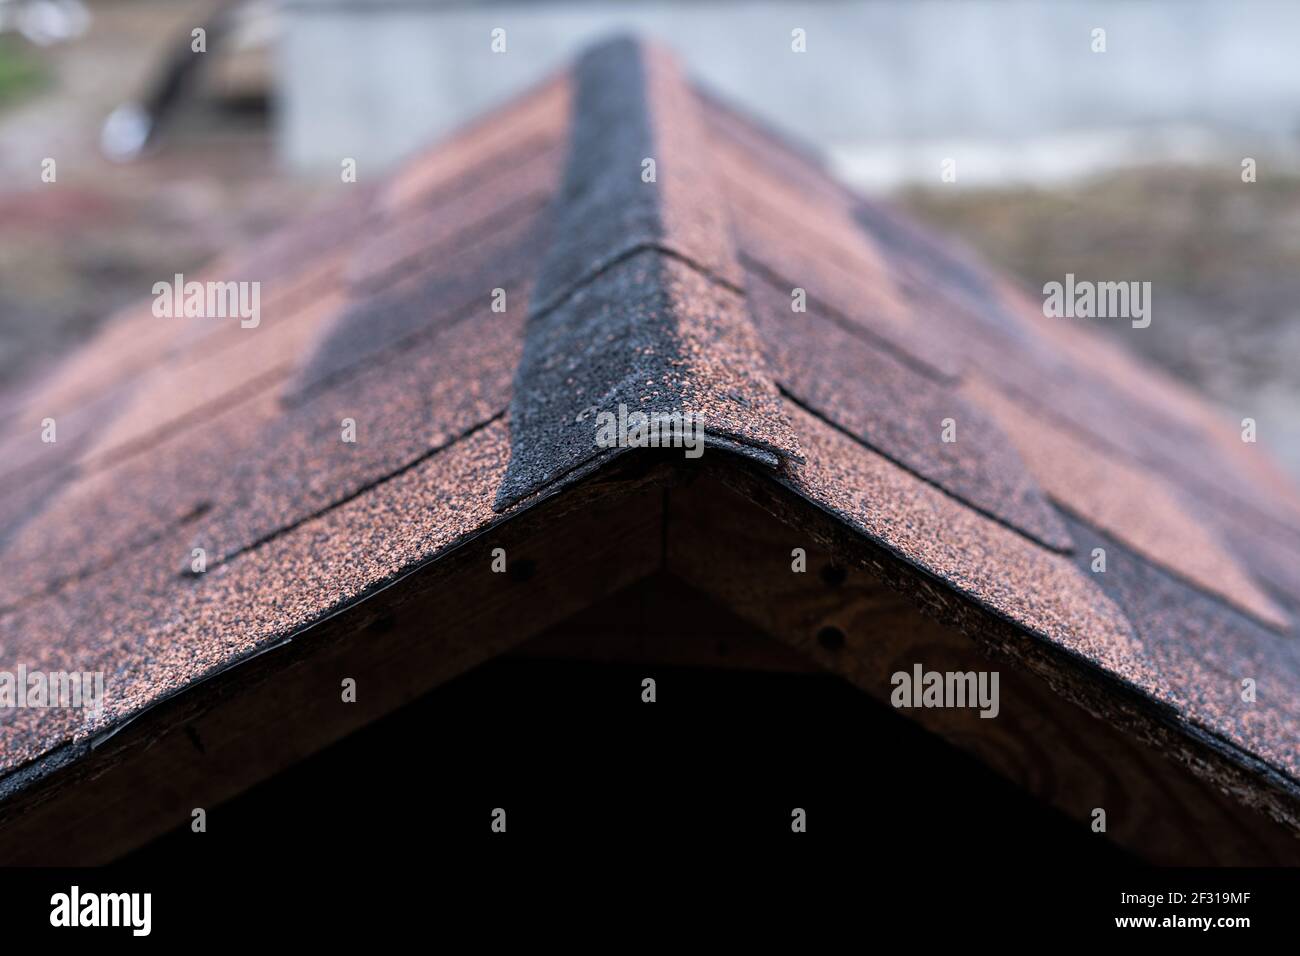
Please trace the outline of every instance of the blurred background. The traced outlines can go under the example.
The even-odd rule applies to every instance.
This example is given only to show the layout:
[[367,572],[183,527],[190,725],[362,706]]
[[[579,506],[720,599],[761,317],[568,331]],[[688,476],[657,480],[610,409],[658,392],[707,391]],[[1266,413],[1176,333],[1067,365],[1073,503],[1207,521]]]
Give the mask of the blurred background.
[[[341,159],[354,158],[361,181],[374,181],[401,158],[556,69],[590,40],[620,29],[651,35],[672,46],[706,87],[820,150],[843,178],[865,192],[888,197],[948,233],[960,236],[1034,292],[1071,271],[1080,279],[1152,281],[1154,316],[1150,329],[1101,320],[1096,325],[1207,394],[1233,420],[1256,417],[1262,441],[1300,476],[1300,8],[1294,0],[1054,0],[812,0],[796,3],[726,0],[442,2],[438,0],[285,0],[279,3],[200,0],[0,0],[0,389],[14,387],[86,337],[115,307],[146,298],[158,277],[196,270],[213,256],[339,194]],[[806,53],[791,53],[791,30],[806,31]],[[1242,182],[1242,160],[1256,160],[1257,182]],[[956,182],[941,181],[941,162],[955,159]],[[42,180],[43,161],[55,159],[56,185]],[[497,28],[504,29],[505,53],[490,48]],[[200,28],[206,52],[192,52]]]

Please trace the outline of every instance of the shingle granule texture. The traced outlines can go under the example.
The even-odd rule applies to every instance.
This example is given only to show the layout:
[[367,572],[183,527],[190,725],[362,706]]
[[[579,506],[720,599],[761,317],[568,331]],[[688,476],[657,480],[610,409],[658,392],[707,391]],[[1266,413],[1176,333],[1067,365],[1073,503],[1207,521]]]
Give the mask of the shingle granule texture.
[[0,619],[0,643],[10,657],[45,670],[104,670],[106,686],[106,711],[98,720],[74,709],[5,710],[0,718],[0,771],[7,771],[64,742],[82,740],[262,646],[290,635],[499,518],[490,506],[509,452],[506,425],[499,419],[384,484],[189,582],[178,579],[176,555],[170,545],[155,545],[137,554],[132,562],[113,565],[104,573],[81,581],[58,599],[48,599]]
[[618,39],[600,46],[581,57],[575,71],[573,101],[574,121],[562,192],[557,207],[555,240],[547,251],[539,280],[536,308],[541,312],[557,305],[578,283],[639,249],[658,247],[695,264],[700,269],[736,287],[740,280],[723,209],[719,206],[701,118],[674,62],[660,51]]
[[[549,204],[556,190],[564,156],[564,147],[553,145],[539,152],[529,148],[516,157],[507,175],[470,183],[463,189],[400,217],[394,215],[379,221],[360,244],[347,267],[347,278],[353,288],[360,290],[385,289],[405,271],[427,267],[445,268],[445,260],[476,240],[499,233],[502,226],[515,224],[522,218]],[[540,242],[529,245],[533,254]]]
[[1118,675],[1155,696],[1160,691],[1140,659],[1128,622],[1115,604],[1065,557],[1052,552],[972,510],[792,404],[788,410],[805,447],[806,464],[790,468],[789,486],[917,567],[1028,630]]
[[649,248],[607,269],[551,311],[530,321],[512,405],[513,459],[498,502],[504,507],[542,489],[597,457],[617,450],[598,446],[601,413],[618,416],[620,407],[650,415],[695,414],[708,434],[784,456],[798,457],[798,444],[782,412],[777,391],[766,375],[759,345],[740,296],[705,277],[694,268]]
[[[871,339],[923,373],[941,381],[954,380],[960,367],[945,342],[928,339],[914,326],[893,321],[889,316],[899,312],[908,314],[900,303],[888,304],[877,290],[868,295],[864,289],[877,289],[869,274],[828,266],[816,244],[800,235],[800,228],[784,225],[755,228],[753,222],[738,221],[737,234],[742,260],[750,269],[769,276],[770,280],[792,297],[795,289],[801,290],[807,301],[820,307],[827,316],[840,322],[855,333]],[[777,251],[786,243],[798,251],[782,254]]]
[[[1080,545],[1080,566],[1086,570],[1093,547],[1107,549],[1107,572],[1093,576],[1132,623],[1143,660],[1187,720],[1218,734],[1291,776],[1300,780],[1300,645],[1293,637],[1277,634],[1148,562],[1116,540],[1101,535],[1081,523],[1071,523]],[[1255,681],[1255,700],[1243,699],[1243,680]]]
[[548,236],[549,222],[544,203],[516,214],[448,249],[429,266],[402,275],[380,289],[356,289],[345,313],[323,333],[286,394],[286,402],[295,403],[335,379],[355,373],[383,353],[409,348],[412,340],[492,305],[496,288],[504,289],[506,310],[526,308],[528,295],[519,291],[531,282],[537,266],[536,247]]
[[[77,485],[68,495],[25,526],[0,561],[7,572],[0,580],[0,606],[7,606],[102,566],[152,540],[172,539],[176,570],[189,565],[192,548],[204,548],[208,561],[218,561],[344,498],[506,410],[522,342],[523,304],[512,313],[494,314],[485,306],[467,318],[477,329],[475,336],[457,334],[454,328],[431,335],[424,348],[365,365],[359,376],[319,392],[303,403],[285,410],[273,393],[234,403],[199,429],[190,429],[158,443],[148,453]],[[343,419],[356,422],[356,442],[342,441]],[[125,486],[134,490],[130,496],[114,493]],[[88,540],[85,528],[97,529]]]
[[[790,298],[765,278],[751,273],[747,293],[754,319],[768,347],[771,366],[780,386],[817,414],[847,430],[868,445],[966,503],[1054,549],[1067,549],[1071,543],[1062,523],[1046,501],[1021,460],[993,419],[964,400],[956,389],[930,379],[824,318],[817,304],[809,304],[806,312],[792,312]],[[953,442],[943,440],[946,423],[951,421]]]
[[1087,445],[1064,429],[1055,428],[976,379],[970,379],[965,390],[971,400],[994,415],[1012,437],[1032,471],[1051,496],[1065,508],[1156,562],[1277,629],[1287,629],[1289,617],[1269,599],[1216,539],[1183,508],[1176,496],[1141,465],[1117,459]]
[[[616,450],[598,445],[602,414],[694,415],[711,436],[776,455],[798,457],[798,444],[784,416],[742,296],[735,290],[740,275],[722,206],[710,200],[710,151],[688,88],[666,56],[617,40],[584,57],[576,70],[575,127],[563,191],[555,216],[557,241],[549,248],[539,275],[512,404],[512,461],[497,504],[504,508]],[[653,178],[642,177],[643,158],[657,158]]]
[[[187,279],[262,282],[262,325],[252,330],[222,319],[156,319],[148,302],[126,309],[47,376],[0,397],[0,670],[104,670],[108,709],[97,719],[69,709],[0,709],[0,800],[163,698],[304,630],[608,464],[626,450],[596,443],[600,412],[699,413],[709,442],[708,458],[787,515],[813,516],[871,566],[934,613],[953,612],[1030,666],[1064,667],[1125,714],[1139,704],[1160,725],[1214,746],[1247,773],[1300,790],[1300,492],[1199,399],[1079,323],[1045,319],[1038,302],[965,251],[837,183],[810,153],[687,84],[669,55],[629,40],[615,40],[402,167],[385,183],[346,185],[339,200]],[[675,449],[653,453],[688,470],[694,464]],[[59,441],[40,442],[42,420],[53,417]],[[1105,548],[1107,571],[1092,572],[1093,548]],[[1257,702],[1241,701],[1244,679],[1257,681]],[[956,442],[942,441],[945,419],[954,421]],[[199,547],[208,570],[190,573]],[[34,763],[72,741],[51,764]]]

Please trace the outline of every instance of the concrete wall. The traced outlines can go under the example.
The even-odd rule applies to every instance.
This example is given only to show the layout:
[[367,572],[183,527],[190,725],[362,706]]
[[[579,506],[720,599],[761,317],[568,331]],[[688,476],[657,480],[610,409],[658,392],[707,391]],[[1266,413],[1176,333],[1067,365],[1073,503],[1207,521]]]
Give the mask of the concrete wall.
[[[441,3],[416,0],[290,0],[283,6],[287,29],[279,53],[282,155],[297,169],[337,168],[341,156],[352,156],[373,170],[430,141],[564,63],[587,42],[611,31],[628,30],[659,37],[678,51],[695,75],[755,112],[836,154],[859,180],[907,178],[961,147],[971,160],[963,171],[967,179],[1071,172],[1134,154],[1188,156],[1207,149],[1247,155],[1292,149],[1300,126],[1300,3],[1265,0],[1091,0],[880,0],[786,3],[753,0]],[[792,54],[789,39],[795,26],[807,30],[808,53]],[[490,34],[496,26],[507,29],[507,53],[490,52]],[[1107,53],[1089,50],[1094,27],[1107,30]]]

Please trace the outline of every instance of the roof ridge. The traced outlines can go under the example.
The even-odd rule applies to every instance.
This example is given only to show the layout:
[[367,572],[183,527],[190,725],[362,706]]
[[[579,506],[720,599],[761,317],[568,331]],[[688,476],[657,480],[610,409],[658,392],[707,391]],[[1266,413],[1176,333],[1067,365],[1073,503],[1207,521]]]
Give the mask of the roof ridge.
[[[618,36],[589,48],[575,63],[569,158],[554,212],[556,237],[543,262],[531,308],[534,314],[545,312],[595,274],[640,248],[662,248],[739,291],[744,278],[737,259],[725,206],[713,185],[714,177],[701,115],[675,58],[668,51],[632,37]],[[606,236],[599,228],[617,224],[619,231]]]
[[615,37],[588,50],[575,65],[569,152],[562,184],[552,210],[554,238],[539,269],[511,406],[512,456],[495,505],[499,511],[628,447],[602,443],[597,435],[603,412],[618,418],[620,430],[628,415],[691,415],[707,444],[759,459],[771,466],[802,457],[743,296],[743,272],[733,243],[729,213],[716,185],[710,149],[697,103],[674,58],[664,50],[627,37]]

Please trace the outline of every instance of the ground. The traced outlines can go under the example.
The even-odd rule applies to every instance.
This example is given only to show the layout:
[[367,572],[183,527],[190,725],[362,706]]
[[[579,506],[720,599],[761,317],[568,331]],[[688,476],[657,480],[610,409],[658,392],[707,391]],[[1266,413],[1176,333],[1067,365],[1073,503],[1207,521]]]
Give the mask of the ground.
[[[102,158],[97,147],[101,124],[113,108],[142,94],[162,65],[162,50],[187,39],[190,27],[210,5],[182,0],[168,3],[95,4],[93,31],[78,41],[35,53],[15,37],[0,36],[0,107],[0,389],[42,372],[55,358],[86,338],[115,308],[148,298],[154,281],[196,269],[222,251],[243,244],[292,217],[314,193],[312,185],[289,180],[277,169],[267,114],[206,98],[187,102],[157,153],[135,164],[119,165]],[[42,160],[55,159],[56,183],[42,182]]]

